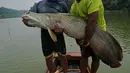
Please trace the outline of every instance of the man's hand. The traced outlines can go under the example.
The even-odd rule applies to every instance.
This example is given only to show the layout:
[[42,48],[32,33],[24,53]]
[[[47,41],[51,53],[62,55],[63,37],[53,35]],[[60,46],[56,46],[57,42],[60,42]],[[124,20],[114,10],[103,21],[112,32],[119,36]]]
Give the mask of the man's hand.
[[89,43],[89,41],[93,35],[94,34],[97,23],[98,17],[98,11],[96,12],[94,12],[88,15],[88,25],[85,30],[84,42],[83,45],[85,45]]
[[58,33],[62,33],[63,32],[62,28],[57,25],[60,25],[60,23],[56,23],[54,27],[55,28],[54,31]]
[[89,43],[85,44],[84,41],[85,40],[80,40],[79,43],[80,46],[85,47],[89,46]]
[[54,23],[54,27],[55,29],[53,30],[57,33],[63,33],[63,29],[62,25],[63,25],[62,21],[56,21],[55,25]]

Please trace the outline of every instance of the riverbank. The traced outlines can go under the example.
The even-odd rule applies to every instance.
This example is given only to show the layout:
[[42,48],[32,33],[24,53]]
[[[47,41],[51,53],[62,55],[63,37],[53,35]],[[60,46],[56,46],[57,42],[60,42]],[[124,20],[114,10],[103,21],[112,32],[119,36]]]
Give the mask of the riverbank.
[[4,7],[0,7],[0,19],[10,18],[14,18],[19,17],[22,15],[23,15],[23,14],[25,10],[17,10]]

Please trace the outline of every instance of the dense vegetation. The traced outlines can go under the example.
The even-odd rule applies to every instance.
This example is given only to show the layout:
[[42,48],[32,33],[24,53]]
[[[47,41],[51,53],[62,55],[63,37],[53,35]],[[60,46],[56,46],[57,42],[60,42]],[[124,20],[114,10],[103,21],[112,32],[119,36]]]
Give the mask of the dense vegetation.
[[126,8],[128,10],[130,10],[130,0],[102,0],[104,4],[105,9],[110,10],[120,10]]
[[20,17],[24,12],[24,10],[16,10],[3,7],[0,7],[0,19],[3,18],[9,18]]
[[[130,11],[130,0],[102,0],[104,5],[105,10],[122,10],[126,9],[126,10]],[[68,0],[68,7],[70,10],[71,4],[72,4],[74,0]],[[34,9],[31,7],[31,10],[33,10],[37,9],[34,7]],[[37,4],[35,2],[34,6]]]
[[107,10],[111,11],[115,10],[119,12],[123,11],[124,13],[125,11],[125,15],[126,13],[129,17],[130,15],[130,0],[102,0],[104,5],[105,11],[109,11]]
[[[130,0],[102,0],[104,5],[105,10],[110,10],[108,11],[113,10],[126,10],[124,11],[128,12],[129,16],[130,14]],[[24,10],[16,10],[3,7],[0,7],[0,18],[6,18],[17,17],[21,16],[24,12]],[[72,4],[74,0],[68,0],[68,7],[70,10],[71,4]],[[29,9],[35,11],[36,9],[35,5],[36,6],[37,3],[36,3],[33,5],[34,7],[32,7]]]

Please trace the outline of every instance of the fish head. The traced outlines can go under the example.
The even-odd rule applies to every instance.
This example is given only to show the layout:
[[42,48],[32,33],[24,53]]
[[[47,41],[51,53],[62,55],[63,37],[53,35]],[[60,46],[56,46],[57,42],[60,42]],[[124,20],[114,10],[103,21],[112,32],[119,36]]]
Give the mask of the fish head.
[[31,26],[43,28],[48,30],[50,36],[54,42],[57,42],[57,35],[56,37],[55,33],[52,32],[52,31],[54,28],[54,23],[52,23],[56,20],[50,18],[50,16],[49,16],[45,13],[40,15],[40,12],[39,14],[37,13],[29,12],[25,12],[23,16],[22,15],[22,19],[27,21],[26,24],[27,26]]
[[[29,25],[29,26],[34,26],[34,27],[42,27],[42,28],[46,28],[46,25],[44,24],[45,23],[45,21],[43,21],[41,22],[41,16],[36,13],[33,12],[26,12],[24,14],[22,17],[23,20],[26,20],[26,25]],[[44,18],[44,16],[42,18]],[[42,22],[44,22],[42,23]],[[42,25],[41,25],[42,24]]]

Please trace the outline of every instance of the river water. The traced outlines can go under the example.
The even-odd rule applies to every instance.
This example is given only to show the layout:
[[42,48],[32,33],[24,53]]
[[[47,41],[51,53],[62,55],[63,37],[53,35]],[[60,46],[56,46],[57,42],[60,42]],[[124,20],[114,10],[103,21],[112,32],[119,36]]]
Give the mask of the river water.
[[[22,23],[21,18],[11,18],[7,19],[0,19],[0,58],[0,73],[45,73],[46,69],[46,67],[44,57],[42,53],[40,37],[40,29],[38,28],[31,28],[27,27]],[[114,13],[110,13],[108,12],[105,17],[107,22],[107,31],[113,35],[120,43],[123,48],[124,57],[122,63],[121,61],[122,65],[120,68],[111,68],[101,62],[100,69],[99,67],[98,73],[130,73],[130,51],[130,18],[126,15],[128,14],[119,13],[121,14]],[[71,52],[75,52],[79,51],[78,45],[75,43],[74,39],[65,36],[67,51]]]

